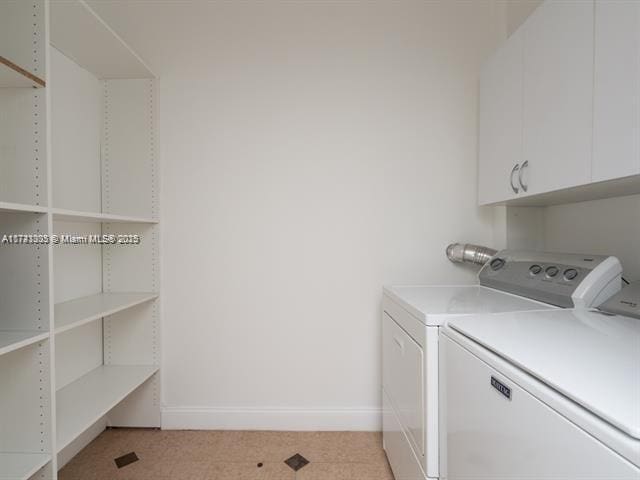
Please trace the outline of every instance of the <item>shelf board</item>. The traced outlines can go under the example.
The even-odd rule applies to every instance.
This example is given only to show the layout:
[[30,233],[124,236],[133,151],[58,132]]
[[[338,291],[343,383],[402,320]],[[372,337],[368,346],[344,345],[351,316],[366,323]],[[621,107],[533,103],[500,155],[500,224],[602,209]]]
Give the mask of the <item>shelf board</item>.
[[45,81],[2,56],[0,56],[0,87],[7,87],[38,88],[45,87]]
[[121,311],[154,299],[158,297],[158,293],[101,293],[55,304],[55,333],[58,334]]
[[83,0],[50,1],[51,43],[60,51],[100,79],[116,79],[155,78],[154,74],[144,62],[104,20]]
[[150,218],[128,216],[105,213],[101,213],[77,211],[57,208],[52,208],[53,218],[54,221],[84,222],[101,223],[143,223],[154,224],[159,222],[157,220]]
[[51,456],[46,454],[31,453],[0,453],[0,479],[5,480],[27,480],[36,473],[51,460]]
[[41,206],[24,204],[7,202],[0,202],[0,212],[12,212],[41,213],[47,213],[47,207]]
[[49,332],[35,331],[8,331],[0,331],[0,355],[6,354],[19,349],[39,342],[48,338],[49,336]]
[[158,370],[158,366],[107,366],[103,365],[95,369],[59,390],[56,394],[57,424],[57,450],[61,450],[102,417],[154,374]]

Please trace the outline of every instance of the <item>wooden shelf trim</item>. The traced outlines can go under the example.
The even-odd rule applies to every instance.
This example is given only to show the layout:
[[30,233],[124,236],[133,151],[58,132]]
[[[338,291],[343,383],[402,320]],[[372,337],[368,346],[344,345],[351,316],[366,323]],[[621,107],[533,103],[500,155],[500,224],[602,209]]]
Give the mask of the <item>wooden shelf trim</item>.
[[2,56],[0,56],[0,64],[4,65],[9,68],[22,75],[42,87],[47,86],[44,80],[36,76],[14,63]]

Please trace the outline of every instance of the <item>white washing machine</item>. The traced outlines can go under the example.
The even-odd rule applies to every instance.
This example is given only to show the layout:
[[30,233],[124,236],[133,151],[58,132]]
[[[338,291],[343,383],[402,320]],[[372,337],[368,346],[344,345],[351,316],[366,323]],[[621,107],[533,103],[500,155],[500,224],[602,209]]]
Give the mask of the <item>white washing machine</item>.
[[475,479],[640,480],[640,283],[623,290],[596,310],[562,310],[462,317],[448,320],[441,339],[440,352],[444,373],[441,389],[441,421],[446,427],[441,432],[441,476],[450,480]]
[[480,270],[478,286],[417,286],[385,287],[383,300],[383,436],[385,449],[396,480],[414,480],[440,477],[439,412],[439,353],[440,329],[450,316],[485,314],[496,315],[507,312],[552,311],[567,307],[585,307],[597,305],[620,290],[622,266],[615,257],[535,253],[529,252],[501,251]]

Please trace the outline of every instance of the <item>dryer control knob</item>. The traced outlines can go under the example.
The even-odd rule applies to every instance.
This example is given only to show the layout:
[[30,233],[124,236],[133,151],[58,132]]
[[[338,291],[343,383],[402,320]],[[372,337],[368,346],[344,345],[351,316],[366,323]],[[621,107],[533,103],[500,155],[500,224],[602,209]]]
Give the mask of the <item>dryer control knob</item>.
[[542,271],[542,267],[540,265],[534,264],[529,269],[531,275],[537,275]]
[[555,266],[550,266],[546,268],[545,272],[548,277],[552,278],[556,276],[559,272],[559,269]]
[[575,269],[571,268],[564,271],[564,278],[569,281],[574,280],[578,275],[578,271]]

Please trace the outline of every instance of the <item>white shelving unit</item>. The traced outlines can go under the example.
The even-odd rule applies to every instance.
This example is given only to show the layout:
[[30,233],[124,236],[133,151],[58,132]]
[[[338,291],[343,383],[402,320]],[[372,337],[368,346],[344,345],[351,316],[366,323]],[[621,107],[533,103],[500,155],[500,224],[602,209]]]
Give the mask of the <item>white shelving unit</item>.
[[102,223],[130,223],[153,224],[158,223],[158,219],[127,216],[123,215],[118,215],[106,213],[95,213],[69,210],[57,208],[52,208],[53,220],[58,221],[79,222]]
[[42,332],[26,330],[24,331],[0,331],[0,355],[6,354],[24,347],[40,342],[49,338],[49,332]]
[[42,0],[26,0],[18,2],[0,2],[0,239],[0,272],[0,337],[0,479],[15,480],[55,478],[53,431],[54,380],[51,329],[52,316],[49,307],[51,297],[49,272],[50,250],[46,244],[19,244],[5,242],[5,235],[23,234],[37,237],[49,233],[47,122],[46,51],[46,3]]
[[59,449],[66,447],[83,432],[97,421],[158,371],[158,367],[152,366],[99,366],[57,392],[57,444]]
[[48,209],[45,207],[37,205],[28,205],[15,203],[5,202],[0,201],[0,212],[5,212],[12,213],[10,212],[42,213],[47,213]]
[[0,454],[0,464],[3,468],[2,479],[27,479],[33,476],[50,462],[52,456],[45,454],[4,453]]
[[[0,2],[0,240],[0,402],[0,480],[57,479],[57,471],[106,426],[160,427],[160,388],[158,371],[160,356],[158,176],[155,141],[155,76],[141,58],[82,0],[24,0]],[[140,243],[88,242],[109,235],[113,238],[139,236]],[[88,239],[84,242],[53,243],[52,235]]]
[[153,300],[159,296],[155,293],[100,293],[56,304],[54,317],[55,319],[55,334],[59,334],[66,331],[117,313],[143,303]]

